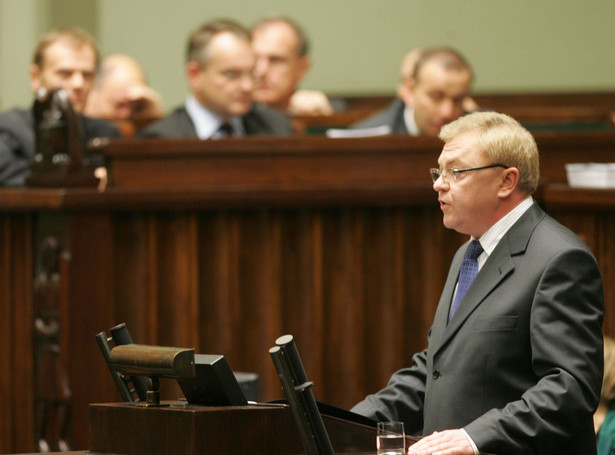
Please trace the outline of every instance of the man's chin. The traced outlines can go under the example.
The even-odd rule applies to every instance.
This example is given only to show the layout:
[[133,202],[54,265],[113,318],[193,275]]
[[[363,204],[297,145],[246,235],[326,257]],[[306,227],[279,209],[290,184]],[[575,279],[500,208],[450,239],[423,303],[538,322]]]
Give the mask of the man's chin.
[[231,108],[230,113],[234,116],[241,116],[247,114],[250,110],[252,106],[251,102],[247,103],[237,104]]
[[262,92],[258,92],[254,93],[253,97],[254,101],[255,101],[262,104],[271,104],[275,102],[276,101],[274,95],[268,91],[260,91]]
[[78,113],[82,113],[83,110],[85,105],[85,102],[80,100],[76,100],[70,99],[71,104],[74,111]]

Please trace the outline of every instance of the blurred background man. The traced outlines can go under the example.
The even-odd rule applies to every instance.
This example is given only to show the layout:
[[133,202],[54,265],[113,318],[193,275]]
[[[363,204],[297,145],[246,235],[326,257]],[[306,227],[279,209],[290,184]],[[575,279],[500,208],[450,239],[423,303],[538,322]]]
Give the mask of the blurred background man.
[[437,48],[423,50],[409,56],[402,66],[402,72],[414,63],[414,70],[410,78],[404,74],[402,82],[398,89],[398,97],[387,108],[352,126],[359,129],[387,126],[392,134],[400,134],[437,136],[442,126],[460,117],[464,112],[464,103],[470,91],[473,78],[472,70],[466,60],[455,50],[448,48]]
[[254,99],[257,101],[293,115],[327,115],[332,113],[333,109],[326,95],[320,91],[308,90],[298,90],[299,85],[309,69],[311,64],[308,54],[309,46],[307,37],[303,30],[294,22],[287,18],[281,17],[271,17],[261,21],[252,28],[252,43],[256,58]]
[[253,73],[255,64],[255,58],[251,45],[250,33],[240,25],[231,21],[215,21],[204,24],[189,37],[186,67],[186,73],[191,92],[184,105],[161,120],[143,130],[140,134],[147,137],[196,137],[204,139],[260,134],[271,135],[285,135],[293,132],[289,119],[282,113],[253,102],[252,98],[254,87]]
[[160,95],[148,85],[145,73],[139,63],[131,57],[123,54],[114,54],[106,57],[102,60],[101,65],[85,107],[84,113],[91,117],[113,119],[150,118],[158,118],[164,116]]
[[[35,94],[41,89],[63,89],[76,112],[82,114],[98,68],[99,54],[96,44],[89,34],[79,28],[56,28],[42,36],[37,43],[29,70],[30,85]],[[14,109],[0,114],[0,185],[23,185],[36,151],[35,145],[34,119],[31,109]],[[116,137],[120,135],[119,130],[113,125],[103,121],[80,116],[86,141],[96,137]]]

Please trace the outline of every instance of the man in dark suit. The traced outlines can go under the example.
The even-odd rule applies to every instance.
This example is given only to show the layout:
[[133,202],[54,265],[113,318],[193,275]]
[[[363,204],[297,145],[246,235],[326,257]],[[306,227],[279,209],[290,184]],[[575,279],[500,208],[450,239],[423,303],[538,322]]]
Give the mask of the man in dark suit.
[[251,47],[250,34],[248,30],[236,23],[229,21],[215,21],[203,25],[190,35],[188,46],[186,72],[188,81],[192,94],[188,97],[184,106],[179,108],[163,119],[144,129],[139,135],[146,137],[197,137],[201,139],[215,139],[228,136],[259,135],[287,135],[293,132],[289,119],[281,112],[253,103],[252,98],[254,86],[253,75],[255,56]]
[[454,256],[428,338],[428,349],[414,355],[412,365],[395,373],[386,387],[355,406],[354,411],[378,420],[402,420],[409,432],[426,436],[410,448],[409,454],[551,454],[588,455],[596,452],[592,417],[599,399],[603,366],[603,348],[602,325],[604,306],[601,276],[595,259],[585,244],[577,236],[544,213],[531,196],[537,187],[539,176],[538,150],[531,134],[510,117],[492,112],[480,112],[467,115],[443,127],[439,137],[446,142],[438,161],[439,167],[431,172],[446,227],[471,236],[472,243],[463,245]]
[[[85,31],[75,28],[56,28],[41,37],[35,49],[32,63],[29,69],[30,84],[35,93],[40,89],[63,89],[75,111],[80,114],[84,107],[98,66],[98,52],[95,42]],[[31,109],[14,109],[0,114],[0,185],[23,185],[35,154],[34,118]],[[120,135],[119,131],[113,124],[81,116],[86,141],[98,137],[116,137]]]
[[400,134],[437,136],[442,126],[460,117],[464,112],[464,102],[468,97],[473,77],[472,71],[466,60],[455,50],[448,48],[425,49],[416,55],[417,59],[412,76],[404,78],[398,90],[398,97],[387,108],[362,121],[352,125],[352,129],[365,129],[386,126],[391,134]]

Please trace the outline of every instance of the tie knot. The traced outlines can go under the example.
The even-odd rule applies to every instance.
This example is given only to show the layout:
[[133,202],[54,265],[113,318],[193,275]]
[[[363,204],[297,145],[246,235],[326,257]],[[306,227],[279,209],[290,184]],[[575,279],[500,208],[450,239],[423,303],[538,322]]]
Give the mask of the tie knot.
[[223,135],[228,137],[233,136],[234,131],[232,126],[229,122],[225,122],[220,125],[219,130]]
[[465,253],[464,257],[469,259],[476,260],[480,254],[484,251],[479,241],[477,240],[473,240],[469,245]]

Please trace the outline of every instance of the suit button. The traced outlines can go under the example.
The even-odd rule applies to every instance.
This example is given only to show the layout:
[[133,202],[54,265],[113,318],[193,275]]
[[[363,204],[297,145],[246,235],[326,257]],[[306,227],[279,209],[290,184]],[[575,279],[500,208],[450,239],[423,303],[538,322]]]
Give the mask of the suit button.
[[440,374],[439,370],[435,369],[437,370],[434,370],[432,374],[432,378],[435,380],[439,378]]

